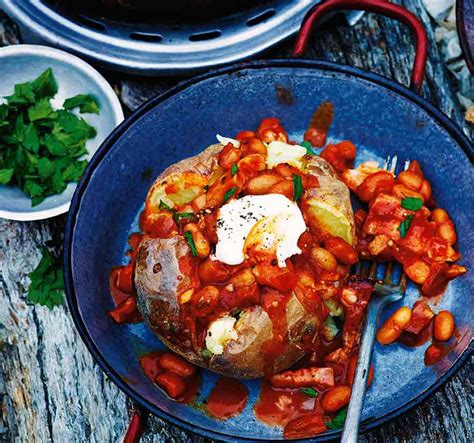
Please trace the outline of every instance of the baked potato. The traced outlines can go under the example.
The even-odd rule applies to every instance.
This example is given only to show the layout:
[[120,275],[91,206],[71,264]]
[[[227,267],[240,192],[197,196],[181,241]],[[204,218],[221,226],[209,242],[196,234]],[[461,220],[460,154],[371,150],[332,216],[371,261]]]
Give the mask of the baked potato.
[[[254,378],[279,372],[291,366],[307,352],[314,349],[324,334],[325,320],[328,314],[328,299],[332,307],[340,301],[335,295],[340,281],[346,277],[350,260],[342,258],[347,250],[354,254],[355,225],[348,189],[325,160],[315,155],[307,155],[305,147],[288,144],[286,133],[272,118],[271,126],[264,120],[257,133],[247,131],[239,135],[237,140],[219,137],[220,143],[210,146],[197,156],[179,161],[161,174],[150,189],[141,219],[141,227],[144,235],[138,248],[134,276],[138,310],[151,329],[174,351],[195,364],[235,378]],[[227,229],[254,213],[255,220],[239,244],[224,243],[224,211],[235,208],[239,203],[268,202],[270,198],[274,202],[271,217],[259,206],[265,217],[255,215],[257,206],[240,206],[247,209],[228,220]],[[280,202],[287,204],[286,220],[277,211],[282,211]],[[340,242],[339,249],[329,245],[334,238]],[[297,232],[297,221],[304,224]]]

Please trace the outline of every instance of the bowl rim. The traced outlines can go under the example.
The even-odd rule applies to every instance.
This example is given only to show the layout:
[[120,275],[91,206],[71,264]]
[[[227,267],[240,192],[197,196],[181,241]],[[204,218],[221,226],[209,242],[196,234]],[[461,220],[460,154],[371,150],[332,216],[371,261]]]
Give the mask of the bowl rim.
[[[124,381],[104,356],[90,335],[80,313],[74,288],[72,264],[72,244],[76,220],[82,197],[96,168],[106,156],[118,138],[137,120],[153,108],[172,96],[179,93],[188,87],[209,79],[250,69],[281,68],[310,68],[338,74],[344,74],[368,81],[377,87],[382,86],[400,95],[425,111],[446,130],[460,147],[470,161],[474,163],[474,148],[464,134],[447,116],[426,100],[405,86],[377,74],[358,68],[332,62],[301,59],[273,59],[240,63],[215,69],[181,82],[172,88],[152,98],[143,104],[119,126],[112,132],[95,153],[79,183],[74,194],[67,220],[64,241],[64,262],[63,266],[67,303],[77,329],[87,348],[103,371],[122,391],[139,405],[153,414],[183,429],[205,437],[235,442],[275,441],[275,439],[265,439],[230,435],[192,424],[159,408],[141,396],[134,388]],[[362,433],[375,428],[407,412],[440,389],[460,368],[474,350],[474,343],[472,335],[470,342],[449,368],[435,383],[408,402],[403,404],[397,408],[361,425],[360,432]],[[330,441],[341,437],[342,429],[303,439],[288,439],[288,441],[304,443]]]
[[[124,119],[124,113],[119,99],[112,87],[102,75],[93,67],[82,59],[63,50],[58,49],[42,45],[24,44],[18,44],[2,47],[0,47],[0,63],[3,57],[12,56],[27,55],[41,56],[46,58],[50,58],[62,61],[66,63],[74,69],[80,71],[87,73],[90,78],[92,78],[103,92],[112,109],[112,113],[107,117],[113,121],[116,128]],[[8,219],[18,221],[31,221],[47,219],[65,213],[69,210],[72,198],[71,199],[52,208],[38,211],[25,212],[9,211],[0,208],[0,218]],[[73,184],[77,190],[78,183]]]

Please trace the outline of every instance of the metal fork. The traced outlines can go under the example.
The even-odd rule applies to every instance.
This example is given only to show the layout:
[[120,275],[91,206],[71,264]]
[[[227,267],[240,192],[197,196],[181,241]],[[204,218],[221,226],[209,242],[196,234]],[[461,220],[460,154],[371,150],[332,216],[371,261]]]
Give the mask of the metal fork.
[[[359,426],[364,402],[365,398],[372,354],[374,346],[377,325],[380,314],[386,305],[400,300],[404,295],[406,290],[407,280],[406,274],[402,273],[398,285],[393,284],[393,262],[388,262],[383,280],[375,282],[373,293],[368,305],[360,343],[359,352],[355,375],[352,386],[352,390],[343,432],[342,436],[341,443],[356,443],[358,438]],[[367,276],[367,267],[359,262],[356,266],[355,273],[370,280],[375,280],[377,271],[377,262],[372,262]],[[395,172],[398,157],[394,156],[390,161],[390,157],[385,161],[384,169]],[[404,168],[405,170],[409,167],[409,162],[405,162]]]
[[[392,280],[393,262],[388,262],[384,279],[375,283],[374,290],[367,308],[366,317],[362,333],[356,370],[346,419],[341,441],[343,443],[356,443],[358,437],[360,420],[366,392],[371,360],[375,339],[377,322],[380,314],[386,305],[400,300],[404,295],[406,289],[407,279],[405,274],[402,274],[398,284],[393,284]],[[377,263],[371,262],[368,280],[375,280],[376,275]],[[367,277],[363,264],[358,264],[355,272],[363,277]]]

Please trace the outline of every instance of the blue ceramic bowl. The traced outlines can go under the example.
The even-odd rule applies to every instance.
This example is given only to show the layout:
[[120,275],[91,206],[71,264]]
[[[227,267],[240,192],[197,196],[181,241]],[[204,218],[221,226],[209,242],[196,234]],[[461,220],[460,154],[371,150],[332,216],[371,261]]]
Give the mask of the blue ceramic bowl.
[[[136,220],[150,186],[161,171],[176,161],[196,154],[214,141],[216,133],[231,135],[240,130],[256,127],[263,117],[278,116],[294,140],[300,140],[316,106],[323,100],[333,101],[337,112],[330,134],[333,139],[351,139],[359,148],[359,158],[369,157],[383,159],[396,153],[401,163],[408,159],[419,159],[441,207],[446,208],[456,223],[464,265],[474,270],[474,232],[472,218],[474,212],[472,147],[457,128],[442,114],[411,91],[379,76],[356,69],[323,62],[286,60],[258,62],[217,70],[187,82],[145,104],[119,127],[103,144],[92,160],[74,196],[68,221],[65,251],[65,272],[69,305],[80,334],[99,364],[120,388],[140,404],[155,414],[187,429],[209,437],[230,440],[278,440],[283,438],[281,430],[265,426],[255,418],[252,409],[259,393],[259,381],[245,381],[251,395],[243,414],[226,421],[216,421],[197,409],[170,400],[144,376],[137,362],[141,354],[164,347],[144,324],[116,326],[106,313],[113,308],[108,285],[110,268],[123,262],[128,234],[137,229]],[[468,353],[472,335],[473,271],[451,283],[439,306],[452,311],[463,337],[450,354],[432,368],[423,365],[423,353],[428,344],[416,349],[409,349],[399,345],[375,348],[376,379],[368,392],[363,414],[366,430],[390,419],[418,403],[443,383],[459,366]],[[206,399],[217,376],[204,370],[199,400]],[[418,290],[410,284],[406,299],[388,309],[384,317],[403,304],[412,304],[418,297]],[[295,99],[291,105],[280,101],[276,93],[277,85],[287,88]],[[311,439],[316,442],[338,436],[335,430]]]

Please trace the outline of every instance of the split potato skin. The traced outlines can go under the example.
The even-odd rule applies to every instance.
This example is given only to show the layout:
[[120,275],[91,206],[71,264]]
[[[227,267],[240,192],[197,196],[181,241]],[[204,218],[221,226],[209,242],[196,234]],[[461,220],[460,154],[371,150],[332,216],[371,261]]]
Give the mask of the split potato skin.
[[[234,326],[239,339],[230,341],[225,345],[223,353],[206,358],[196,346],[183,328],[183,316],[186,312],[185,304],[180,304],[179,296],[188,289],[195,287],[192,278],[180,269],[181,260],[191,253],[190,247],[182,235],[177,234],[166,238],[155,238],[144,236],[139,246],[134,276],[134,281],[137,297],[137,307],[143,318],[156,335],[172,350],[194,364],[234,378],[256,378],[287,369],[302,357],[306,352],[303,343],[316,336],[322,324],[321,313],[308,311],[293,291],[289,294],[285,309],[287,333],[283,351],[276,358],[268,359],[262,349],[264,345],[273,339],[274,325],[269,315],[262,306],[256,305],[245,307],[241,312]],[[319,181],[320,188],[304,190],[307,196],[321,198],[335,204],[352,222],[351,230],[355,230],[348,189],[338,178],[331,166],[324,160],[318,157],[311,157],[308,161],[306,173],[314,175]],[[211,176],[216,167],[218,155],[224,146],[216,143],[194,157],[181,160],[167,169],[159,176],[150,190],[149,196],[163,185],[172,174],[178,174],[189,171]]]

